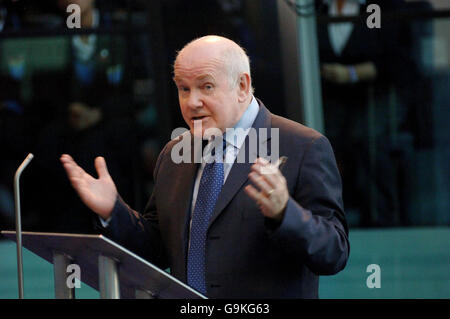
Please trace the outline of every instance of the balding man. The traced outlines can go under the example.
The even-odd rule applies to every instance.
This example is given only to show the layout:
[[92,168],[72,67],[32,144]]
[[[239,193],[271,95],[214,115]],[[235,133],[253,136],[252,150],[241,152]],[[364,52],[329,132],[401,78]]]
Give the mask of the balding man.
[[[162,268],[170,267],[172,275],[211,298],[318,298],[318,275],[333,275],[345,267],[349,253],[348,232],[341,196],[341,181],[330,144],[323,135],[302,125],[270,113],[260,100],[254,98],[248,57],[243,49],[231,40],[217,36],[206,36],[190,42],[179,53],[174,64],[174,78],[178,91],[181,112],[190,130],[169,142],[160,153],[154,172],[154,191],[143,213],[136,213],[122,201],[108,172],[103,158],[95,158],[99,178],[95,179],[84,172],[69,155],[62,155],[61,160],[73,185],[83,202],[103,219],[108,235],[121,244]],[[207,141],[202,162],[174,160],[174,149],[187,138],[192,144],[196,136]],[[273,152],[289,159],[282,168],[264,158]],[[252,136],[256,136],[256,154],[252,154]],[[249,134],[252,130],[257,132],[264,130],[267,134]],[[262,155],[263,144],[267,149]]]

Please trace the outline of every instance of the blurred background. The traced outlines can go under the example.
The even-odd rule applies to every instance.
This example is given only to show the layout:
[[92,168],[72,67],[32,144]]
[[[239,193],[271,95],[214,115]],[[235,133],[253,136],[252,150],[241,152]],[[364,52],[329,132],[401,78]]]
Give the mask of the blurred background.
[[[399,0],[364,1],[358,0],[193,0],[140,0],[5,0],[0,3],[0,230],[14,230],[14,207],[13,180],[14,172],[29,152],[36,156],[21,178],[23,229],[31,231],[78,233],[96,233],[94,214],[84,207],[71,187],[59,162],[60,154],[69,153],[88,172],[95,175],[93,161],[96,156],[104,156],[120,194],[131,207],[142,211],[152,190],[152,173],[157,156],[175,128],[185,126],[179,110],[176,88],[172,82],[172,65],[176,52],[192,39],[208,34],[219,34],[233,39],[246,49],[251,61],[255,94],[271,111],[319,130],[331,140],[343,181],[344,203],[350,228],[351,256],[347,268],[337,276],[321,278],[320,296],[326,298],[450,298],[450,213],[449,192],[450,134],[448,128],[450,116],[450,2],[446,0],[411,1]],[[53,298],[51,265],[28,252],[25,257],[25,294],[31,298]],[[0,298],[17,298],[15,244],[0,238]],[[366,285],[366,266],[379,263],[382,273],[382,288],[369,289]],[[81,11],[80,28],[68,28],[67,22],[74,21],[66,10],[69,4],[79,4]],[[377,20],[366,10],[373,3],[381,9],[380,28],[370,28],[368,22]],[[97,294],[86,286],[80,296],[96,298]]]

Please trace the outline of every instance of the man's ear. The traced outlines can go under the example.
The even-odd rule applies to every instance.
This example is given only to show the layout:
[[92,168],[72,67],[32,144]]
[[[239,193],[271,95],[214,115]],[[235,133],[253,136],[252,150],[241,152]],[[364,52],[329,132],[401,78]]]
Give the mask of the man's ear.
[[251,79],[248,73],[242,73],[239,78],[238,85],[238,101],[241,103],[246,101],[251,93]]

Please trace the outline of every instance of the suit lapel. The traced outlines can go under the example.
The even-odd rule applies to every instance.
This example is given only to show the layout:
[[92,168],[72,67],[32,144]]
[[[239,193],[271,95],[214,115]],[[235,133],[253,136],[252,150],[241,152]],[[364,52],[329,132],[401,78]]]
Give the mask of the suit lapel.
[[[249,154],[249,135],[247,135],[245,141],[238,154],[237,158],[245,158],[244,163],[238,163],[235,161],[224,185],[220,193],[208,226],[209,228],[232,199],[238,192],[243,184],[247,181],[253,162],[249,161],[257,158],[259,154],[259,148],[260,140],[259,130],[264,128],[267,129],[267,135],[261,140],[261,144],[267,143],[268,154],[270,154],[270,144],[269,142],[271,138],[270,133],[271,124],[270,113],[265,107],[262,102],[258,100],[260,107],[258,114],[252,126],[252,128],[256,129],[257,141],[257,154]],[[245,156],[241,152],[245,152]]]
[[194,156],[195,152],[202,152],[202,146],[201,142],[195,145],[200,147],[194,149],[194,140],[191,134],[188,134],[182,138],[191,138],[191,158],[190,163],[181,163],[177,165],[179,173],[175,174],[177,178],[176,184],[179,185],[179,190],[177,191],[180,195],[177,212],[178,212],[177,220],[180,221],[178,226],[180,234],[182,234],[182,254],[184,258],[183,268],[180,274],[180,280],[186,283],[186,265],[190,225],[191,207],[192,197],[196,175],[198,170],[199,164],[195,163]]

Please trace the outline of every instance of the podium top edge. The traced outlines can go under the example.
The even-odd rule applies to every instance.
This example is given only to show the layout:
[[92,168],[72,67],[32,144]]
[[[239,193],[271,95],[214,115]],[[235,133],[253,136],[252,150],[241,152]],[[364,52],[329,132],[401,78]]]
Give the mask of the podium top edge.
[[[105,239],[104,235],[98,234],[83,234],[63,233],[57,233],[43,232],[39,232],[21,231],[22,235],[33,236],[50,236],[59,237],[86,238],[101,238]],[[0,233],[3,235],[16,235],[16,231],[1,231]]]

